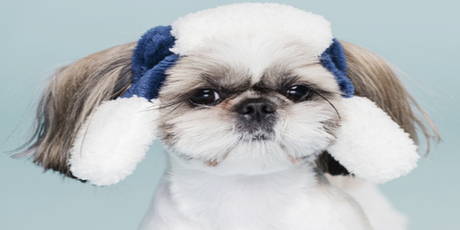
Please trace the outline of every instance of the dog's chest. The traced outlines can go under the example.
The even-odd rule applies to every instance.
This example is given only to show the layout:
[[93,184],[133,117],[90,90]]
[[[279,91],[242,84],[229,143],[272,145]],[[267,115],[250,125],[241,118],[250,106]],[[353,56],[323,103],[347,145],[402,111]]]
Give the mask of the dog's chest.
[[351,222],[341,217],[349,214],[356,229],[364,229],[359,226],[353,205],[349,205],[346,200],[335,192],[330,190],[328,186],[319,184],[310,169],[303,167],[299,167],[287,171],[268,175],[247,177],[248,176],[216,176],[197,172],[182,173],[176,174],[171,180],[170,188],[172,201],[176,204],[179,212],[191,221],[198,223],[208,229],[353,229],[351,228],[341,228],[343,221]]

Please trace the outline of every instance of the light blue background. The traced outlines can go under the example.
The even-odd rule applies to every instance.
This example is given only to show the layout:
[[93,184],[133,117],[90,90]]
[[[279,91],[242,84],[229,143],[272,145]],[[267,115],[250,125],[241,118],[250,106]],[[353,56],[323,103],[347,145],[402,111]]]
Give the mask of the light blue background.
[[[444,142],[434,147],[429,157],[420,161],[419,167],[409,175],[381,186],[383,190],[397,209],[407,214],[411,221],[409,230],[458,229],[460,194],[459,113],[460,79],[458,68],[460,62],[459,47],[460,27],[459,0],[402,1],[398,0],[375,1],[363,0],[333,0],[300,1],[277,1],[323,15],[331,22],[336,37],[355,43],[378,53],[396,65],[415,81],[404,80],[405,84],[420,103],[433,117],[441,132]],[[159,25],[168,25],[175,19],[188,13],[237,1],[161,1],[77,0],[73,1],[41,0],[1,0],[0,8],[0,150],[4,152],[19,146],[28,134],[33,108],[40,91],[38,87],[55,68],[97,51],[116,45],[136,40],[149,28]],[[42,169],[25,160],[15,160],[2,153],[0,157],[0,230],[43,229],[50,230],[97,229],[126,230],[136,228],[147,208],[154,190],[164,168],[165,161],[160,144],[156,143],[133,175],[116,186],[98,188],[69,179],[65,179],[53,172],[42,173]]]

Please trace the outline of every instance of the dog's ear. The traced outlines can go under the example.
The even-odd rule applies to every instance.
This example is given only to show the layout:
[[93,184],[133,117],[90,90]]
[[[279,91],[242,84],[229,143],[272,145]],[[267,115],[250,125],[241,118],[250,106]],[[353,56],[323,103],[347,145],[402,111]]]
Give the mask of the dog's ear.
[[[69,165],[70,151],[76,138],[84,123],[91,120],[91,115],[101,103],[120,97],[130,86],[132,79],[131,63],[132,51],[137,43],[128,43],[89,55],[65,67],[61,68],[54,74],[39,103],[36,115],[36,125],[35,132],[31,138],[24,146],[25,150],[15,156],[31,156],[34,162],[47,170],[51,169],[72,178],[76,177],[71,171]],[[79,178],[83,180],[88,178]]]
[[115,184],[133,172],[139,162],[144,158],[149,146],[155,138],[156,121],[158,117],[158,92],[165,78],[165,70],[173,65],[178,57],[169,50],[173,46],[175,41],[170,32],[171,26],[159,26],[148,31],[138,42],[118,46],[87,56],[68,66],[58,70],[45,92],[38,109],[37,116],[37,126],[35,134],[24,146],[28,148],[15,156],[33,156],[36,163],[42,166],[47,170],[52,169],[60,172],[67,176],[89,182],[99,186]]
[[[406,174],[414,168],[419,157],[417,153],[417,138],[415,130],[417,124],[427,137],[430,128],[437,136],[437,131],[430,119],[410,96],[385,60],[371,52],[355,45],[341,41],[344,50],[347,64],[347,76],[354,84],[354,96],[348,97],[343,97],[337,108],[341,118],[341,127],[337,130],[335,143],[326,150],[334,159],[324,159],[328,161],[337,161],[336,164],[342,165],[349,173],[373,182],[382,183]],[[410,104],[411,102],[421,113],[429,128],[426,128],[421,119],[417,118]],[[321,165],[328,165],[323,161]]]

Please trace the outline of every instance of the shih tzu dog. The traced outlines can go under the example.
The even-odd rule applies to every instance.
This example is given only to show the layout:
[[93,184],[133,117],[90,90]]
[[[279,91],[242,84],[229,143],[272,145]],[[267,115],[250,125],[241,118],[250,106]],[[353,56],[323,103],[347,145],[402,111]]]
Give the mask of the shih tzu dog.
[[[88,56],[56,72],[40,103],[37,114],[38,126],[35,135],[22,155],[31,155],[37,164],[98,186],[115,184],[133,172],[155,138],[161,140],[169,156],[168,166],[140,228],[146,230],[185,229],[261,229],[358,230],[362,229],[391,230],[405,229],[405,219],[391,207],[373,183],[382,183],[406,174],[415,167],[418,159],[415,126],[419,126],[425,134],[436,130],[429,119],[407,93],[387,63],[376,55],[360,47],[334,39],[329,22],[320,16],[280,4],[245,3],[220,7],[188,15],[177,20],[170,26],[162,26],[151,29],[137,42],[117,46]],[[411,103],[422,112],[421,120],[415,116]]]

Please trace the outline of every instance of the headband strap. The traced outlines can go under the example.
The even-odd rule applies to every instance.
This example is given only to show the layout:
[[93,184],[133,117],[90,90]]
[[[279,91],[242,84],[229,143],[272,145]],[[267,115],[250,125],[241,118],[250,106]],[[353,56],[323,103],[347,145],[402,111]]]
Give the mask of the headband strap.
[[344,50],[342,46],[338,40],[334,38],[332,43],[330,47],[325,50],[321,55],[321,64],[333,74],[343,94],[343,97],[352,97],[354,93],[354,86],[352,82],[347,75],[347,63]]
[[135,95],[148,99],[149,101],[158,97],[159,91],[166,77],[165,72],[167,69],[174,65],[179,56],[179,55],[171,53],[170,49],[174,44],[175,40],[171,33],[171,26],[159,26],[151,29],[142,36],[133,52],[132,61],[132,65],[133,79],[131,87],[128,90],[121,98],[129,98]]

